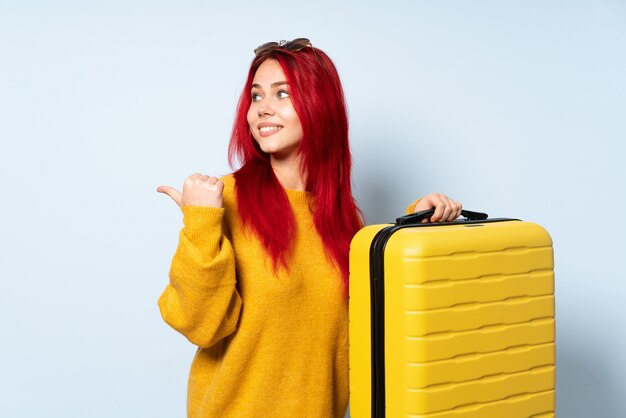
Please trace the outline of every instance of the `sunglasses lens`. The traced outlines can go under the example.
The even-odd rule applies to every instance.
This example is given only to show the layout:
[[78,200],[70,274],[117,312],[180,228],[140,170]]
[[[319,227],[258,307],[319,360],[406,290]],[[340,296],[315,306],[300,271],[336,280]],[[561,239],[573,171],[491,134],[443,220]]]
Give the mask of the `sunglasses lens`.
[[277,42],[270,42],[263,44],[255,49],[254,51],[255,55],[258,55],[271,49],[274,48],[279,45]]
[[310,40],[306,38],[297,38],[285,44],[285,48],[290,51],[298,51],[310,44]]

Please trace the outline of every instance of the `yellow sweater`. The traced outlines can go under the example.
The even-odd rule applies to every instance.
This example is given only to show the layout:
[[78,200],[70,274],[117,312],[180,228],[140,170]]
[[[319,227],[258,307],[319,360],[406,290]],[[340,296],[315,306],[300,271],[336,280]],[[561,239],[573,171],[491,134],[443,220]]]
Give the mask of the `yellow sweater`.
[[[343,418],[348,402],[348,302],[341,297],[340,273],[325,256],[321,239],[315,229],[309,205],[310,192],[286,190],[297,222],[295,245],[290,272],[279,271],[277,276],[272,273],[269,262],[264,263],[264,253],[259,241],[243,229],[237,212],[233,174],[221,178],[225,184],[223,199],[225,208],[182,206],[184,228],[179,233],[179,243],[171,264],[169,283],[160,297],[158,303],[163,319],[198,347],[191,366],[188,384],[187,414],[189,418]],[[407,208],[408,214],[414,203]]]

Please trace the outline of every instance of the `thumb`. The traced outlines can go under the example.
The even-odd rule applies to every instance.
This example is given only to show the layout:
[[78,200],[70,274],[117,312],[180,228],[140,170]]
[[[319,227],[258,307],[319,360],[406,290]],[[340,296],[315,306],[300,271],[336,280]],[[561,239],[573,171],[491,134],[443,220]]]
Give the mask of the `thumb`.
[[175,189],[169,186],[160,186],[155,190],[158,192],[166,194],[172,198],[176,203],[181,208],[181,204],[182,194]]

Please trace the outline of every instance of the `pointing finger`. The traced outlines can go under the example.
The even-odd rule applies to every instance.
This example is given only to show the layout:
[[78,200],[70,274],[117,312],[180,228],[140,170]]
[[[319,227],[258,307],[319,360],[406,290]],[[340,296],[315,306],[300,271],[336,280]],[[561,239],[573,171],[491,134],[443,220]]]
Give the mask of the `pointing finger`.
[[160,186],[157,188],[157,192],[164,193],[171,197],[180,208],[181,204],[182,194],[175,189],[169,186]]

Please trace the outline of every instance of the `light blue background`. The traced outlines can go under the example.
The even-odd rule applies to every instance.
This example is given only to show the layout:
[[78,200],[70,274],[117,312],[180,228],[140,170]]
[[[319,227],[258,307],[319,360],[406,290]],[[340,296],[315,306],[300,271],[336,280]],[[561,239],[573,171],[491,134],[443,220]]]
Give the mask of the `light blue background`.
[[0,321],[0,416],[5,417],[171,418],[184,416],[187,375],[195,348],[161,320],[157,305],[177,243],[182,216],[174,201],[154,190],[163,183],[180,189],[185,178],[196,171],[217,175],[227,173],[226,150],[236,103],[255,47],[264,42],[305,36],[332,56],[340,71],[349,105],[356,199],[372,223],[391,221],[415,198],[437,190],[461,201],[466,208],[541,223],[553,236],[556,260],[558,417],[564,418],[626,417],[625,257],[626,249],[624,142],[626,138],[626,4],[622,1],[534,1],[528,1],[280,2],[126,2],[0,2],[0,171],[2,180]]

